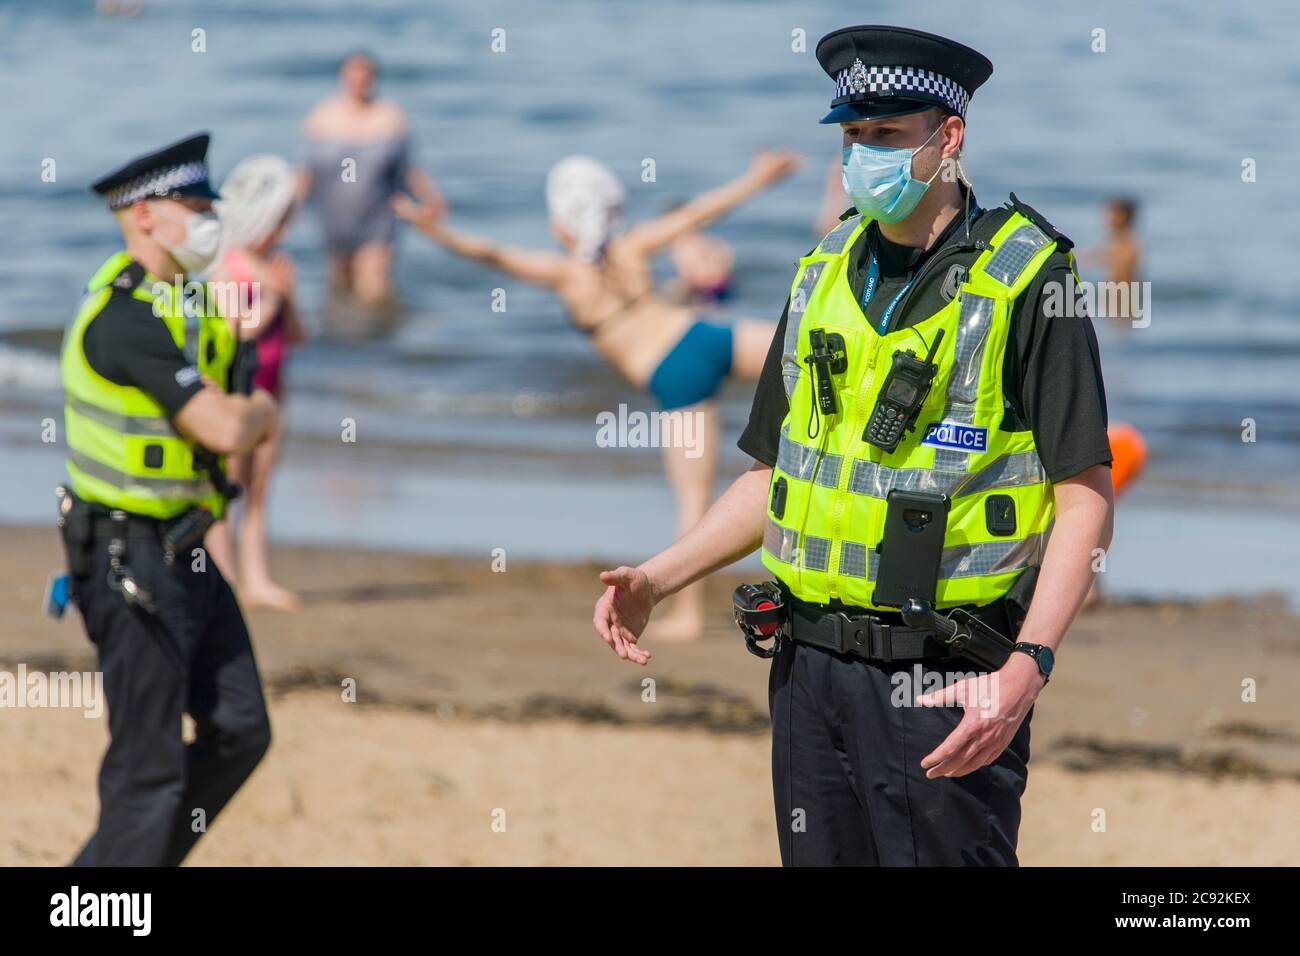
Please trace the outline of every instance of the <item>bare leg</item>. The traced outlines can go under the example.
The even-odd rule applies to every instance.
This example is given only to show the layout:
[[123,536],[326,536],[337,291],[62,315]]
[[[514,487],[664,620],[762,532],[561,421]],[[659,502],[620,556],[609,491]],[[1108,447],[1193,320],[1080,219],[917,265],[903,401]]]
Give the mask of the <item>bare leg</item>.
[[[678,512],[677,532],[679,537],[695,525],[704,515],[712,501],[717,462],[720,421],[719,409],[712,401],[677,410],[689,424],[680,431],[694,441],[664,448],[666,474],[677,500]],[[695,640],[703,634],[705,616],[705,582],[701,581],[678,592],[668,614],[650,626],[655,640]]]
[[230,509],[228,507],[226,516],[208,530],[204,542],[208,555],[229,583],[236,580],[234,573],[237,568],[230,525],[231,521]]
[[733,323],[733,355],[731,376],[742,381],[757,381],[776,331],[776,324],[768,321],[749,319],[741,319]]
[[[206,533],[204,545],[209,555],[225,579],[233,584],[237,579],[238,560],[234,550],[232,526],[236,504],[227,505],[225,516]],[[247,484],[248,455],[230,456],[227,462],[227,474],[230,481],[242,485]]]
[[347,294],[352,289],[352,255],[344,253],[329,253],[328,258],[330,291],[335,294]]
[[267,607],[282,610],[294,610],[302,605],[297,595],[272,581],[269,574],[269,551],[266,509],[269,493],[271,473],[278,455],[283,433],[282,427],[266,441],[259,445],[250,453],[251,463],[245,494],[245,503],[239,534],[241,597],[248,607]]
[[353,255],[354,275],[353,288],[358,304],[370,308],[380,307],[388,304],[391,297],[391,282],[392,250],[390,244],[383,242],[368,242],[358,248]]

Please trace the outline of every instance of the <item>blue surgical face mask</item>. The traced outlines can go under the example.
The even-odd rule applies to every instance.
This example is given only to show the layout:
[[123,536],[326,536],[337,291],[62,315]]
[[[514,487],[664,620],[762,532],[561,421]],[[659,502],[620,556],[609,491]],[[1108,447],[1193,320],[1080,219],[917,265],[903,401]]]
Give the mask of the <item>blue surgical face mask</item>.
[[911,176],[912,157],[932,140],[942,127],[938,127],[917,149],[872,146],[854,143],[842,149],[842,176],[843,188],[861,215],[887,223],[896,223],[910,215],[935,177],[927,181],[916,180]]

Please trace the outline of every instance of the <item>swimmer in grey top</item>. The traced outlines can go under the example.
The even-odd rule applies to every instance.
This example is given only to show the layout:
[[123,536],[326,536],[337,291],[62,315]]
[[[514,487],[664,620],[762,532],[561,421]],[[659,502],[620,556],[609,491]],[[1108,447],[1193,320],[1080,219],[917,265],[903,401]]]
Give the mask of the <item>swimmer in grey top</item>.
[[397,218],[391,206],[392,196],[403,189],[408,170],[409,135],[403,134],[394,138],[370,142],[305,140],[302,149],[302,163],[311,175],[311,189],[306,200],[317,209],[327,252],[348,255],[369,242],[391,243],[395,237]]
[[410,165],[411,141],[405,113],[394,101],[375,98],[376,63],[367,53],[353,53],[343,63],[339,71],[340,91],[316,105],[303,123],[301,197],[313,205],[322,228],[333,290],[365,308],[381,307],[391,301],[392,248],[397,224],[390,204],[394,196],[404,190],[438,208],[445,205],[430,175]]

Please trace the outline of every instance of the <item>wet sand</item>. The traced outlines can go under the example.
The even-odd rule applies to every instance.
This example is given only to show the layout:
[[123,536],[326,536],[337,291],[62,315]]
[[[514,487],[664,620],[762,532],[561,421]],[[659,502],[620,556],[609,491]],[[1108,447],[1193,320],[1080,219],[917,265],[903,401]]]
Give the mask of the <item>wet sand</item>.
[[[275,554],[277,574],[309,599],[298,615],[252,612],[250,622],[270,697],[275,739],[270,755],[191,857],[193,864],[739,864],[776,864],[768,759],[765,665],[746,653],[725,612],[737,576],[723,572],[710,583],[716,614],[704,639],[693,645],[644,643],[657,654],[645,670],[618,661],[594,635],[589,622],[597,588],[594,565],[510,563],[505,573],[493,573],[491,555],[474,560],[285,547]],[[1103,604],[1076,623],[1034,715],[1032,764],[1019,852],[1024,864],[1295,864],[1300,861],[1300,724],[1292,695],[1300,673],[1300,630],[1279,601],[1247,604]],[[94,822],[94,777],[105,740],[104,722],[68,710],[0,709],[0,746],[9,759],[0,784],[6,824],[0,832],[0,864],[67,862]],[[38,614],[46,573],[60,560],[53,532],[45,529],[0,528],[0,582],[6,610],[0,641],[0,669],[86,670],[95,662],[75,611],[56,623]],[[340,687],[347,677],[356,680],[357,701],[344,703]],[[1242,702],[1243,680],[1257,687],[1257,702]]]

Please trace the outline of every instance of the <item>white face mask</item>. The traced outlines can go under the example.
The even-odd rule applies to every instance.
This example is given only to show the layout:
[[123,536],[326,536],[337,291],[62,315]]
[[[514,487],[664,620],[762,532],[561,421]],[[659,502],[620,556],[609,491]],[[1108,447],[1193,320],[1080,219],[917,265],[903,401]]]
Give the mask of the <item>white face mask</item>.
[[[200,272],[212,263],[219,249],[221,236],[221,222],[214,212],[193,212],[184,218],[185,238],[179,243],[172,245],[159,236],[155,236],[158,242],[187,273]],[[170,213],[164,218],[171,218]]]

